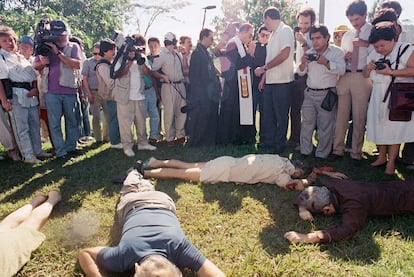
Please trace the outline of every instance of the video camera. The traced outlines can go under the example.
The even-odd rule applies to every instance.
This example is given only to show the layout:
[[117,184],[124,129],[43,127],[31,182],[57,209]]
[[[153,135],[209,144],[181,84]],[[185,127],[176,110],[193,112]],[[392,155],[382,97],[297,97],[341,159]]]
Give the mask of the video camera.
[[56,43],[60,36],[51,32],[50,22],[48,18],[42,18],[38,24],[37,25],[34,38],[35,38],[35,55],[49,56],[52,54],[50,50],[51,48],[47,45],[44,43],[47,42]]
[[310,62],[315,61],[317,61],[319,59],[319,55],[316,53],[310,53],[306,55],[308,56],[307,57]]
[[123,57],[128,57],[129,52],[135,52],[135,56],[130,60],[136,60],[138,65],[140,65],[144,64],[146,60],[145,55],[145,47],[141,46],[136,46],[136,41],[135,37],[127,36],[125,37],[123,33],[122,32],[118,30],[114,30],[113,32],[112,39],[117,47],[119,53],[123,55],[125,56]]

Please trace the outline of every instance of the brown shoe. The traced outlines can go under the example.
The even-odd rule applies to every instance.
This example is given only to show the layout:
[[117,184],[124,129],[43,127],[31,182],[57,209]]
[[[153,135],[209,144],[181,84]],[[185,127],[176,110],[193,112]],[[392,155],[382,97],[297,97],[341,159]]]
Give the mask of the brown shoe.
[[186,138],[185,137],[181,137],[181,138],[176,139],[176,143],[180,145],[184,145],[186,142]]
[[160,140],[158,139],[153,138],[149,138],[148,140],[148,144],[149,143],[155,146],[159,144]]
[[175,145],[174,141],[167,141],[167,146],[169,147],[173,147]]

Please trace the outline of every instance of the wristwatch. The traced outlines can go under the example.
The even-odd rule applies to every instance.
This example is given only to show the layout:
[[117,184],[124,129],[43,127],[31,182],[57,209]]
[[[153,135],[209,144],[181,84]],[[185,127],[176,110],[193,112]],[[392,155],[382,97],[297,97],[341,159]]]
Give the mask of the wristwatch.
[[62,54],[63,54],[62,51],[59,50],[56,55],[58,56]]

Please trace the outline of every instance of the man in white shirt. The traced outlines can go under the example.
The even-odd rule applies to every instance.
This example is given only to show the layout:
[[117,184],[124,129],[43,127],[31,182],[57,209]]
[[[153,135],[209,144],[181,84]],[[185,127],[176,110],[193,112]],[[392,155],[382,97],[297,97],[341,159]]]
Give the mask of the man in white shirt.
[[266,65],[255,69],[255,74],[259,75],[263,74],[262,80],[259,84],[259,90],[264,89],[264,101],[263,112],[264,116],[261,142],[260,146],[272,148],[276,154],[284,151],[286,144],[286,139],[288,124],[288,114],[291,102],[291,97],[294,77],[293,70],[293,60],[294,38],[292,29],[281,21],[279,9],[270,6],[264,13],[264,25],[272,32],[267,47]]
[[351,110],[352,110],[353,127],[351,156],[356,166],[361,159],[367,113],[368,103],[370,97],[372,86],[371,80],[364,77],[362,72],[367,62],[367,57],[369,53],[373,48],[369,44],[368,39],[372,26],[366,22],[367,12],[367,8],[366,3],[362,0],[355,0],[349,4],[346,10],[346,15],[354,29],[344,34],[341,47],[345,52],[346,72],[339,80],[337,84],[338,100],[338,108],[333,148],[332,154],[328,159],[333,161],[344,156],[345,143],[344,142]]

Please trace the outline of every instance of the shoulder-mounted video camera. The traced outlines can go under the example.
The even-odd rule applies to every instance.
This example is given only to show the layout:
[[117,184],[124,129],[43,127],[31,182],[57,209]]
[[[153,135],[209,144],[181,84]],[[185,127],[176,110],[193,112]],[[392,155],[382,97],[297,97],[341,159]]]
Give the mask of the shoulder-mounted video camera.
[[46,42],[56,43],[60,36],[51,32],[50,22],[48,18],[42,18],[38,24],[37,25],[35,32],[34,40],[35,42],[35,55],[49,56],[52,54],[49,46],[44,43]]
[[135,56],[131,60],[136,60],[139,65],[140,65],[144,64],[146,59],[145,56],[145,47],[143,46],[136,46],[137,41],[136,41],[135,37],[131,36],[127,36],[125,37],[123,33],[121,31],[115,30],[114,31],[112,37],[112,39],[117,47],[118,51],[118,53],[120,52],[123,56],[128,56],[129,52],[135,52]]

